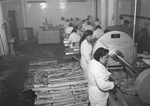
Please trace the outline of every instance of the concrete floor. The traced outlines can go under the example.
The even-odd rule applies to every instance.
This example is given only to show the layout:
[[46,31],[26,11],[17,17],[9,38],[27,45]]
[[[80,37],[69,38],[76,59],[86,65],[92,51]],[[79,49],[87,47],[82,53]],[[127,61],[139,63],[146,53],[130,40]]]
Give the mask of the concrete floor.
[[54,44],[38,45],[37,43],[37,39],[35,39],[30,41],[24,42],[17,48],[16,49],[16,55],[14,56],[6,56],[0,57],[0,106],[34,106],[34,92],[31,91],[33,90],[24,91],[24,86],[23,86],[25,82],[28,78],[29,62],[32,61],[57,60],[60,62],[68,61],[65,56],[64,53],[64,47],[62,43],[58,44]]

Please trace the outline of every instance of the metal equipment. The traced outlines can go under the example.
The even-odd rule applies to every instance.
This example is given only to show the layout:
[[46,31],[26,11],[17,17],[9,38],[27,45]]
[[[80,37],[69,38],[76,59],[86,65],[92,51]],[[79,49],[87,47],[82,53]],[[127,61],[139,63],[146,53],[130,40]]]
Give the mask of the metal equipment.
[[[97,48],[101,47],[109,49],[111,55],[111,52],[115,51],[113,50],[118,50],[123,53],[124,57],[125,60],[131,64],[135,60],[136,56],[136,44],[133,44],[132,42],[132,38],[127,34],[123,32],[119,31],[113,31],[109,32],[101,36],[95,43],[93,49],[93,53],[95,52]],[[110,58],[108,63],[114,65],[114,64],[118,64],[119,63]]]
[[119,70],[118,73],[125,73],[124,77],[121,76],[121,74],[118,74],[118,77],[122,78],[123,82],[123,84],[118,86],[116,92],[111,94],[110,96],[111,106],[149,106],[150,102],[150,69],[147,69],[141,72],[135,69],[132,65],[136,57],[136,44],[134,44],[131,37],[127,34],[123,32],[119,31],[112,31],[103,35],[95,42],[93,50],[93,54],[99,47],[101,47],[109,49],[109,53],[110,57],[108,61],[108,63],[109,67],[113,67],[113,71],[117,70],[118,68],[118,66],[122,65],[122,71]]
[[70,42],[69,44],[68,39],[65,38],[63,41],[63,43],[65,47],[65,54],[66,56],[70,56],[74,59],[78,61],[79,61],[80,54],[79,51],[79,44],[75,44],[75,46],[71,48],[68,46],[70,46]]

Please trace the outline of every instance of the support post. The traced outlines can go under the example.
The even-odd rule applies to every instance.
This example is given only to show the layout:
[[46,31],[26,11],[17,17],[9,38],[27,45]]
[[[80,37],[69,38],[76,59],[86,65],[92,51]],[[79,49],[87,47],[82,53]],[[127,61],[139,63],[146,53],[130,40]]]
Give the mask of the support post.
[[5,55],[9,53],[8,48],[8,44],[6,35],[4,27],[3,28],[4,22],[2,10],[2,1],[0,1],[0,33],[1,37],[0,44],[0,56]]

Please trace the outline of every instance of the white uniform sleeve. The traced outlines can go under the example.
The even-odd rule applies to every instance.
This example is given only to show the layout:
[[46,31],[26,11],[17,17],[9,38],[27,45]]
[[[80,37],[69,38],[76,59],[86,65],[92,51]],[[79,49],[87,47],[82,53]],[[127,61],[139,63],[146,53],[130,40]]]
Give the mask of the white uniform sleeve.
[[83,22],[82,27],[82,31],[85,31],[85,26]]
[[108,78],[109,80],[109,75],[107,74],[106,76],[106,73],[101,72],[100,69],[99,69],[95,67],[93,70],[98,70],[93,72],[95,73],[93,73],[94,75],[95,80],[97,85],[100,90],[105,91],[110,90],[114,88],[114,83],[109,81]]
[[[91,58],[92,46],[87,44],[86,45],[82,45],[82,51],[81,51],[83,56],[84,56],[86,63],[87,61],[88,65],[91,60]],[[89,47],[87,46],[91,46],[91,48]]]
[[79,34],[78,34],[77,38],[77,42],[79,42],[81,38]]
[[95,33],[96,33],[94,30],[92,38],[94,39],[96,35]]
[[72,33],[69,37],[68,42],[69,43],[73,42],[72,41]]

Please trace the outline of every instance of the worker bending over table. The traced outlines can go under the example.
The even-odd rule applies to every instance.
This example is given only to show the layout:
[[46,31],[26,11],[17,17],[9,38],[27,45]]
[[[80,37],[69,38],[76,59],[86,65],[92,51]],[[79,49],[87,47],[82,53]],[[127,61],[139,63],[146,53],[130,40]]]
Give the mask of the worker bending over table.
[[79,42],[81,37],[80,36],[77,32],[77,29],[73,29],[69,37],[68,42],[69,44],[70,42],[70,48],[78,47],[79,46]]

